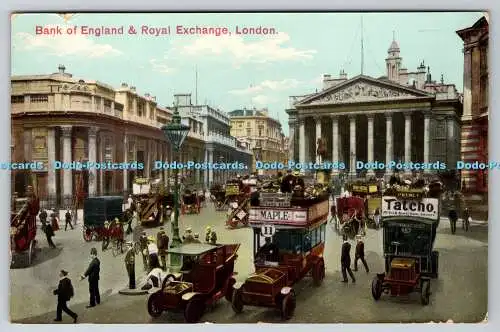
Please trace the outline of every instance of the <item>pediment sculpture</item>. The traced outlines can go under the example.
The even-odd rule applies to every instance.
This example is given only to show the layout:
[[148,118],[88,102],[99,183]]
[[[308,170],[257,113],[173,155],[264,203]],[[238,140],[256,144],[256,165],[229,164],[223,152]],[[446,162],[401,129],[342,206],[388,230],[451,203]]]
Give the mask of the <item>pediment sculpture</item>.
[[322,103],[343,103],[369,101],[373,101],[383,99],[396,99],[416,97],[416,95],[401,90],[391,89],[387,87],[383,87],[361,82],[359,82],[346,87],[340,90],[331,92],[310,101],[311,104]]

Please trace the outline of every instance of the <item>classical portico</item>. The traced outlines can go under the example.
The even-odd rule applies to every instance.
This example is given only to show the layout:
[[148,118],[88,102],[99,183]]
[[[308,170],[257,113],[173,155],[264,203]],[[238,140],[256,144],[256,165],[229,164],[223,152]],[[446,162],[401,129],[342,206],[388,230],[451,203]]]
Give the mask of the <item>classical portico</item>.
[[298,126],[299,135],[292,146],[298,145],[300,152],[297,159],[302,163],[317,162],[316,149],[316,142],[319,137],[326,139],[329,153],[326,159],[333,162],[338,161],[345,165],[345,170],[351,176],[390,176],[394,170],[389,169],[365,170],[357,169],[356,162],[361,161],[365,163],[381,162],[387,165],[392,162],[432,162],[439,161],[447,164],[447,168],[454,168],[459,157],[455,146],[458,142],[458,133],[453,132],[458,125],[458,105],[452,102],[436,100],[436,96],[430,93],[383,79],[375,79],[371,77],[360,75],[330,87],[320,92],[301,98],[293,103],[293,109],[287,110],[294,132]]

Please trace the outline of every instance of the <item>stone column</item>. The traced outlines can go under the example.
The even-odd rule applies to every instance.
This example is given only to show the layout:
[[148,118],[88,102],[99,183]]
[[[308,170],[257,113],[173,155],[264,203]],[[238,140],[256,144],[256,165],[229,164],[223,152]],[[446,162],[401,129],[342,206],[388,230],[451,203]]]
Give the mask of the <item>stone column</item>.
[[[214,152],[213,148],[209,148],[208,150],[208,154],[209,164],[213,164],[213,156]],[[211,167],[209,170],[209,176],[208,181],[209,179],[209,186],[210,184],[211,186],[214,179],[213,174],[213,170]]]
[[48,173],[47,183],[48,187],[49,202],[55,202],[56,197],[57,193],[56,182],[56,172],[53,163],[56,159],[55,131],[55,127],[48,127],[47,145],[48,159],[47,171]]
[[[62,169],[63,177],[63,197],[64,207],[70,207],[73,195],[72,175],[73,170],[69,169]],[[70,163],[72,160],[72,126],[62,126],[63,148],[63,163]]]
[[[332,116],[332,162],[339,162],[339,138],[338,117],[336,116]],[[337,175],[338,173],[338,169],[333,169],[332,171],[332,175]]]
[[318,141],[321,137],[321,129],[322,120],[321,116],[317,116],[315,117],[316,127],[316,138],[314,144],[315,162],[318,163],[320,162],[320,157],[317,153],[317,143]]
[[305,118],[300,116],[299,121],[299,159],[300,163],[305,163],[306,161],[306,154],[305,125]]
[[[100,140],[99,144],[100,148],[99,159],[100,163],[105,161],[105,137],[103,133],[102,132],[99,136]],[[104,170],[100,169],[99,172],[99,191],[100,195],[104,195]]]
[[[425,112],[424,115],[424,154],[423,158],[424,163],[429,163],[430,161],[430,120],[431,116],[430,112]],[[426,168],[424,171],[425,173],[429,173],[430,169]]]
[[393,174],[393,170],[388,168],[387,166],[393,161],[393,139],[392,118],[392,113],[387,113],[385,114],[386,118],[386,172],[385,172],[387,176],[391,176]]
[[[210,187],[209,180],[209,172],[208,168],[204,170],[204,182],[206,187],[208,188]],[[205,148],[204,158],[204,162],[208,165],[209,161],[209,155],[208,148]]]
[[32,128],[26,128],[23,133],[24,137],[24,160],[29,161],[33,160],[32,159],[32,145],[33,139]]
[[[94,163],[97,161],[96,140],[98,129],[97,127],[90,127],[88,130],[88,162]],[[89,168],[89,194],[94,196],[97,192],[97,171],[95,167]],[[126,174],[126,172],[123,173]]]
[[[406,112],[404,113],[405,119],[405,152],[404,150],[405,156],[405,163],[407,163],[411,162],[411,114],[410,112]],[[406,168],[405,173],[410,175],[411,171],[411,170]]]
[[356,116],[354,115],[349,116],[350,122],[350,153],[349,157],[350,171],[350,176],[355,177],[356,177]]
[[[128,162],[129,138],[128,139],[127,133],[124,133],[124,143],[123,145],[124,149],[123,162],[126,163]],[[128,170],[123,170],[123,190],[128,192],[130,194],[128,186]]]
[[291,161],[295,160],[294,150],[295,144],[294,146],[295,136],[295,122],[289,122],[289,144],[288,159]]
[[[368,163],[371,163],[370,164],[374,162],[374,120],[375,114],[367,114],[368,126],[368,131],[367,146],[368,152],[367,150]],[[369,176],[373,176],[375,174],[373,169],[370,167],[367,172],[368,177]]]

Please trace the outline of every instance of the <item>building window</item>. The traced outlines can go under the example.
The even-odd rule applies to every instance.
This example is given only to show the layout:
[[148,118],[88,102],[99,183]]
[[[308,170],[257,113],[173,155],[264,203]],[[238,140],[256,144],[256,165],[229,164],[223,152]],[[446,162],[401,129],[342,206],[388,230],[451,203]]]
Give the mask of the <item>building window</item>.
[[24,96],[11,96],[11,103],[14,104],[20,103],[24,103]]
[[246,133],[247,136],[251,136],[251,129],[249,128],[248,127],[246,131],[247,135]]
[[251,123],[250,122],[246,122],[247,128],[251,127]]
[[31,95],[30,98],[30,102],[33,103],[44,103],[48,102],[48,95]]

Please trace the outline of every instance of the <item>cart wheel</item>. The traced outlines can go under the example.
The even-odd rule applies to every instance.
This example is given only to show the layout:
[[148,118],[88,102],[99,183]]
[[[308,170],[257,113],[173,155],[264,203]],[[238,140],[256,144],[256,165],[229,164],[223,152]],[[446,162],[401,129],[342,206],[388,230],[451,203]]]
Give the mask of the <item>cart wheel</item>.
[[242,288],[238,288],[238,289],[232,291],[232,299],[231,304],[232,302],[232,308],[235,313],[241,313],[243,309],[244,305],[242,297]]
[[30,241],[28,252],[28,265],[31,265],[34,255],[35,249],[35,244],[33,239],[32,241]]
[[422,281],[421,292],[421,301],[422,305],[427,305],[429,304],[430,292],[430,281],[428,280],[424,280]]
[[186,322],[189,323],[196,323],[199,321],[203,314],[205,310],[205,305],[204,301],[200,298],[194,298],[188,302],[186,307],[184,311],[184,317]]
[[313,268],[312,275],[314,282],[315,285],[317,286],[321,285],[325,276],[325,267],[323,259],[320,259],[314,266]]
[[160,316],[161,315],[163,311],[160,306],[159,301],[160,303],[160,298],[162,294],[157,292],[153,294],[149,297],[147,306],[148,308],[148,312],[150,316],[155,318]]
[[372,287],[371,285],[372,295],[375,301],[377,301],[380,299],[382,292],[382,281],[377,277],[375,277],[372,281]]
[[235,278],[232,277],[227,280],[225,290],[225,297],[228,302],[230,302],[232,301],[233,291],[234,291],[233,287],[236,282]]
[[110,242],[110,238],[107,236],[103,236],[102,241],[102,249],[104,252],[107,248]]
[[296,301],[295,294],[293,290],[291,290],[288,294],[283,297],[281,304],[281,318],[284,320],[288,320],[293,316],[296,306]]
[[89,242],[92,240],[93,234],[92,228],[85,226],[83,226],[83,235],[84,241]]

